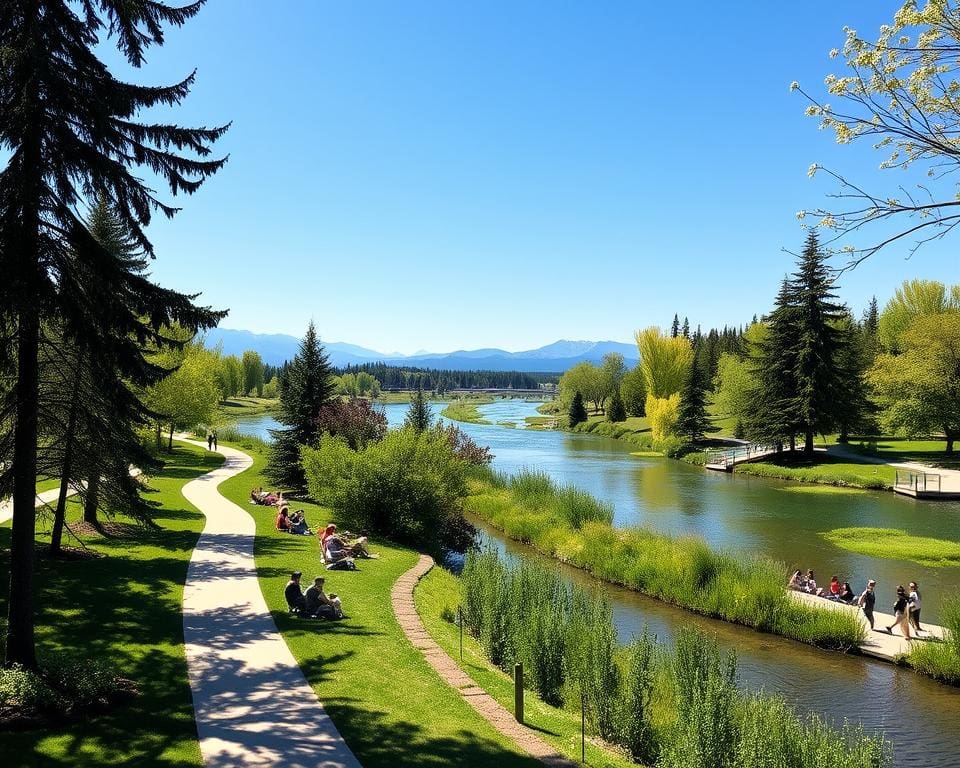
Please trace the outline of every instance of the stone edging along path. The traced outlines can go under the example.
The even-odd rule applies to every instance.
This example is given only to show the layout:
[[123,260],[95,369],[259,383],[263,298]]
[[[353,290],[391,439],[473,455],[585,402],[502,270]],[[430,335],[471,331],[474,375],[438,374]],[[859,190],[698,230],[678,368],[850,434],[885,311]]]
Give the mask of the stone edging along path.
[[391,594],[392,609],[405,635],[415,647],[421,651],[428,662],[446,683],[457,689],[467,702],[498,731],[511,739],[522,749],[546,765],[561,768],[573,768],[579,764],[561,755],[532,731],[516,721],[512,713],[502,706],[459,667],[456,663],[428,634],[416,610],[413,595],[417,583],[434,565],[433,559],[426,555],[421,555],[416,565],[401,576],[394,585]]
[[[280,766],[296,768],[360,768],[360,764],[325,711],[275,625],[261,592],[254,560],[255,522],[248,512],[219,495],[217,485],[251,467],[251,457],[235,449],[220,447],[218,452],[225,456],[224,465],[184,485],[182,495],[205,515],[206,523],[191,558],[183,595],[183,622],[185,649],[201,752],[206,768],[245,768],[249,766]],[[204,443],[180,437],[181,441],[206,448]]]

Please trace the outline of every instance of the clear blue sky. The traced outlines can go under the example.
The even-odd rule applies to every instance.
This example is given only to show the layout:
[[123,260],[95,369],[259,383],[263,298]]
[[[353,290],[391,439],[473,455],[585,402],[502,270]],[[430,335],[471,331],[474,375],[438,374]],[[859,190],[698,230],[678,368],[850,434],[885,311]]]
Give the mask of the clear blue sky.
[[[169,35],[136,79],[166,83],[198,67],[198,85],[175,117],[182,124],[234,122],[220,149],[231,154],[229,166],[184,203],[184,211],[171,223],[158,220],[150,229],[158,254],[153,273],[164,285],[203,293],[203,302],[231,309],[224,327],[299,335],[311,317],[327,341],[349,341],[385,351],[444,350],[485,346],[524,350],[561,338],[630,340],[635,328],[668,323],[676,311],[703,326],[737,324],[769,309],[778,285],[804,237],[794,212],[826,203],[827,179],[806,177],[811,162],[825,163],[875,187],[892,188],[896,180],[876,170],[881,158],[865,148],[838,147],[803,112],[805,102],[788,88],[795,79],[819,94],[824,75],[841,66],[826,53],[842,44],[844,23],[871,34],[892,16],[896,3],[811,0],[802,3],[370,2],[211,0],[196,20]],[[841,297],[859,312],[874,293],[883,301],[903,278],[916,276],[958,282],[957,238],[905,260],[905,246],[879,255],[842,279]]]

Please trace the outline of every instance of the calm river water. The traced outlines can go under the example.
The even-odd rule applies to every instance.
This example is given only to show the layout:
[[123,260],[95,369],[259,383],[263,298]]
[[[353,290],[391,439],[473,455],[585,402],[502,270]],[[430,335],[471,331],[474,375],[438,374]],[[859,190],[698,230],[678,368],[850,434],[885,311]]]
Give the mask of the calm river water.
[[[837,527],[857,525],[903,528],[917,534],[960,540],[960,504],[924,503],[886,493],[860,492],[817,494],[796,484],[711,472],[673,460],[634,457],[625,443],[588,435],[506,428],[497,422],[523,423],[523,416],[535,414],[536,403],[505,399],[479,409],[493,425],[459,425],[480,443],[491,446],[496,468],[510,473],[526,466],[545,471],[562,483],[572,483],[614,504],[616,525],[644,525],[666,532],[699,534],[716,547],[767,553],[793,567],[812,567],[825,583],[834,572],[860,590],[866,578],[877,578],[880,605],[889,611],[895,585],[917,579],[925,598],[924,616],[934,619],[940,595],[960,591],[960,568],[931,569],[904,562],[857,556],[827,543],[818,534]],[[871,730],[882,730],[893,743],[898,766],[960,766],[960,690],[943,686],[886,663],[820,651],[792,642],[699,617],[612,585],[599,585],[612,604],[619,635],[625,643],[645,626],[669,644],[678,625],[700,624],[738,654],[742,684],[780,693],[801,710],[817,711],[838,722],[846,718]],[[241,430],[268,438],[267,429],[277,426],[271,417],[258,417],[237,422]],[[487,530],[486,538],[514,556],[539,557],[536,553]],[[392,404],[384,407],[390,426],[401,424],[407,406]],[[570,578],[596,588],[597,582],[576,569],[563,568]]]

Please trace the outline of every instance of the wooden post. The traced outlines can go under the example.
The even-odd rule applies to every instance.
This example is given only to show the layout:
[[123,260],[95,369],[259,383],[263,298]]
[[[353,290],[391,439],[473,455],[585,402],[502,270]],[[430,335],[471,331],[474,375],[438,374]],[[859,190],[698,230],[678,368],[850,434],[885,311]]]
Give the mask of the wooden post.
[[519,662],[515,664],[514,671],[515,695],[515,717],[518,722],[523,723],[524,719],[523,676],[523,664]]

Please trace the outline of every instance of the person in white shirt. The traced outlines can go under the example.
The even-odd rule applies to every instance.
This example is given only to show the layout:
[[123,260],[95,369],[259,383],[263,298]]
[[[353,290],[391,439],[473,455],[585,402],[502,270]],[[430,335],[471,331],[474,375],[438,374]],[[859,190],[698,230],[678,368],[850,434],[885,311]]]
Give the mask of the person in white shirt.
[[918,586],[916,582],[910,582],[909,587],[908,606],[910,622],[918,633],[923,631],[920,625],[921,601],[921,596],[918,590]]

